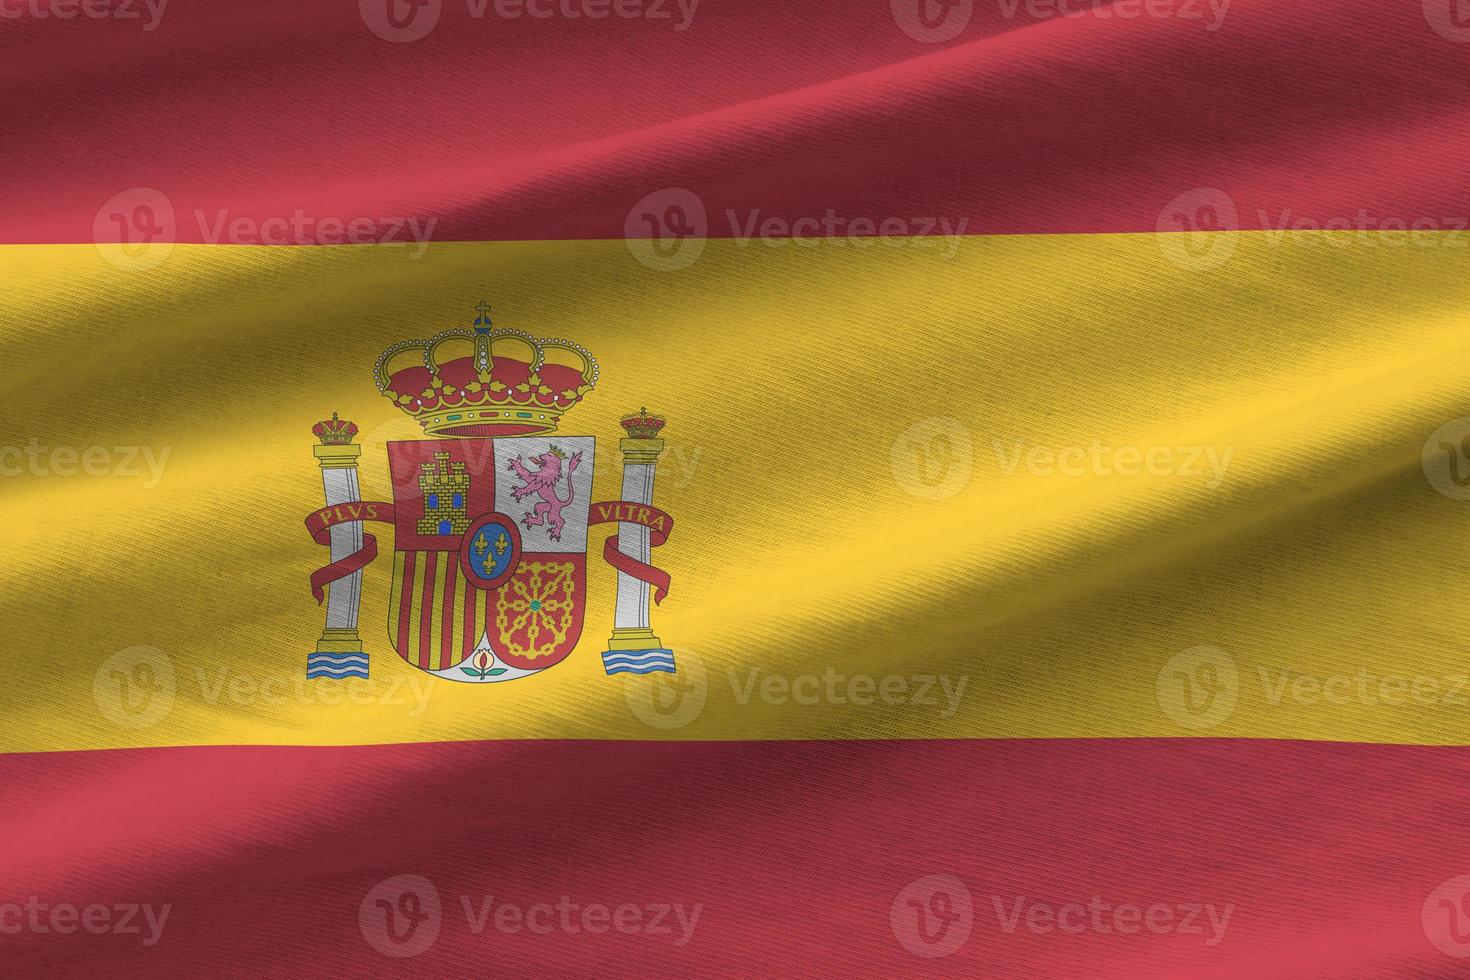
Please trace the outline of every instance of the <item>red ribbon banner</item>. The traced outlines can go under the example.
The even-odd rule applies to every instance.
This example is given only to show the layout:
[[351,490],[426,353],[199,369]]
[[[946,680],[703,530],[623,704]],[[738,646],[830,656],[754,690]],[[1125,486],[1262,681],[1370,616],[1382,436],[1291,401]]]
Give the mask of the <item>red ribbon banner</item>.
[[[589,524],[630,523],[648,528],[650,532],[650,547],[655,548],[664,545],[673,528],[673,519],[667,514],[651,506],[621,501],[592,503]],[[618,535],[607,539],[604,550],[604,559],[617,570],[655,587],[654,602],[659,605],[667,596],[671,582],[669,574],[651,565],[638,561],[620,551]]]
[[[394,505],[386,502],[364,501],[333,506],[311,513],[305,520],[307,530],[319,545],[330,546],[330,531],[335,525],[360,521],[392,522],[394,518]],[[324,601],[324,590],[328,584],[348,576],[364,568],[378,556],[376,537],[364,531],[363,546],[358,551],[313,573],[310,578],[312,592],[319,605]]]

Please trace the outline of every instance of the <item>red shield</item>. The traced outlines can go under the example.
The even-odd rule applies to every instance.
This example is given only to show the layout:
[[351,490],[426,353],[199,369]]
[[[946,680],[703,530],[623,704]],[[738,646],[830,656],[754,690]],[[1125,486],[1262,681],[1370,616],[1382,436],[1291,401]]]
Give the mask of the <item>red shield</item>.
[[[509,679],[554,665],[570,654],[580,638],[586,605],[586,548],[594,443],[590,437],[561,438],[529,437],[502,439],[460,439],[393,442],[388,445],[395,509],[395,549],[389,632],[395,650],[410,664],[441,676],[470,681]],[[511,671],[464,664],[473,654],[488,648]]]

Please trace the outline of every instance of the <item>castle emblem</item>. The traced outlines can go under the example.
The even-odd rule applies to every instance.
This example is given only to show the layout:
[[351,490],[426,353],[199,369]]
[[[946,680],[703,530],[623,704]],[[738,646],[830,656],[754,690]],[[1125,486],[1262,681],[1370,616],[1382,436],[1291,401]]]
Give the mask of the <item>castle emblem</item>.
[[461,535],[468,529],[465,502],[470,483],[470,478],[463,463],[450,463],[450,452],[435,453],[435,462],[423,464],[419,482],[424,501],[424,516],[419,519],[417,529],[419,534]]
[[330,548],[330,563],[312,576],[313,593],[327,605],[327,629],[308,660],[307,677],[368,677],[368,659],[358,629],[363,571],[378,555],[377,540],[363,528],[366,522],[392,523],[394,531],[388,641],[404,662],[437,676],[472,683],[499,682],[541,672],[572,655],[582,635],[589,586],[588,545],[591,527],[613,523],[618,532],[605,542],[602,558],[617,572],[617,619],[602,660],[606,673],[675,671],[674,657],[648,626],[649,602],[660,603],[669,588],[669,576],[650,563],[651,550],[666,542],[673,519],[652,506],[653,479],[664,421],[644,410],[625,418],[623,499],[593,504],[595,441],[589,436],[555,435],[565,415],[599,385],[600,368],[591,354],[575,343],[494,327],[483,302],[470,329],[449,329],[429,339],[397,343],[380,356],[372,373],[379,392],[418,423],[428,438],[387,444],[393,502],[363,501],[359,489],[357,427],[336,417],[315,426],[326,506],[306,519],[314,540]]

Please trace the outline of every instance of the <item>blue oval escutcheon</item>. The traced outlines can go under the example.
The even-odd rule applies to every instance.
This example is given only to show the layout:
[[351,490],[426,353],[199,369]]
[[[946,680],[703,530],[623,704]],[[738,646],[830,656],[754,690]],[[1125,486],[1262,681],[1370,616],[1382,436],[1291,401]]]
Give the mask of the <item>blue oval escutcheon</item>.
[[469,583],[482,590],[492,590],[501,587],[512,577],[518,567],[522,551],[522,541],[516,521],[501,513],[489,513],[475,520],[463,537],[460,556],[462,569]]

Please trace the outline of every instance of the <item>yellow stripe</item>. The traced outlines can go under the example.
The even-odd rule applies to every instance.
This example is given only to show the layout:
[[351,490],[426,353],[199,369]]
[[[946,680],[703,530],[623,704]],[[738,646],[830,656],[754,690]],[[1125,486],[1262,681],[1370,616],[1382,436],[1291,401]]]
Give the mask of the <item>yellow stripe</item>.
[[429,663],[432,669],[440,669],[441,659],[443,616],[443,597],[446,590],[446,582],[448,571],[447,552],[437,552],[433,558],[436,571],[430,611],[431,615],[430,628]]
[[[461,568],[456,576],[455,596],[453,604],[453,644],[450,654],[450,666],[457,665],[463,658],[463,643],[465,631],[464,622],[464,610],[466,586],[466,580]],[[451,556],[453,560],[457,560],[455,556]]]
[[415,577],[411,599],[411,605],[408,644],[407,651],[402,651],[411,664],[420,664],[423,602],[428,571],[434,559],[434,553],[420,552],[416,557]]
[[[1231,736],[1470,744],[1463,558],[1469,504],[1434,491],[1420,462],[1459,440],[1430,436],[1470,408],[1470,291],[1464,235],[1421,236],[1419,245],[1308,234],[1237,236],[1227,263],[1203,272],[1174,264],[1156,236],[1034,236],[816,247],[711,241],[694,267],[664,274],[642,268],[621,242],[440,244],[415,264],[400,249],[179,247],[149,274],[113,269],[90,247],[0,247],[0,363],[6,364],[5,417],[25,423],[0,439],[6,562],[0,564],[0,621],[7,623],[0,748],[8,751],[208,743],[348,743],[525,737],[679,738]],[[363,496],[390,498],[384,446],[417,430],[372,388],[371,364],[389,344],[467,323],[486,283],[499,324],[580,342],[600,358],[603,379],[562,429],[599,438],[593,499],[618,495],[617,417],[644,404],[669,418],[655,499],[680,525],[655,560],[675,581],[652,626],[680,660],[679,682],[604,674],[600,656],[612,628],[614,576],[599,557],[607,529],[593,531],[586,633],[570,659],[539,677],[491,686],[435,682],[399,661],[370,629],[371,696],[324,698],[340,681],[316,681],[286,699],[218,692],[293,690],[323,623],[304,583],[327,554],[307,539],[301,517],[322,498],[310,426],[335,411],[359,424]],[[366,570],[363,621],[386,621],[388,561]],[[550,287],[576,271],[576,293]],[[387,552],[393,530],[372,526]]]
[[[394,552],[389,600],[387,610],[387,635],[390,650],[395,648],[397,642],[402,595],[402,586],[406,563],[406,552]],[[370,637],[365,640],[371,650],[373,640]]]

